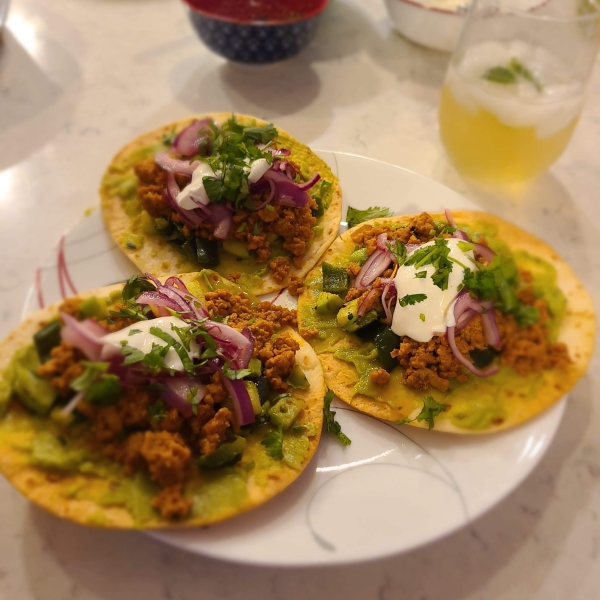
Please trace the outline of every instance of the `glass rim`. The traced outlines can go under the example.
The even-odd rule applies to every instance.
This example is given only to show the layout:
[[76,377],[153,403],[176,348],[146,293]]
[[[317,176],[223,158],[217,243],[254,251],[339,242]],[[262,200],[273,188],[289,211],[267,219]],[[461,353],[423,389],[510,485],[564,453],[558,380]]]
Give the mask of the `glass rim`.
[[[506,13],[532,20],[560,23],[572,23],[590,21],[600,18],[600,2],[593,2],[596,6],[596,10],[592,12],[570,16],[562,16],[542,14],[536,14],[534,11],[545,6],[553,0],[544,0],[537,5],[529,9],[522,9],[509,7],[504,0],[486,0],[491,4],[504,10]],[[473,0],[473,5],[476,4],[480,0]]]

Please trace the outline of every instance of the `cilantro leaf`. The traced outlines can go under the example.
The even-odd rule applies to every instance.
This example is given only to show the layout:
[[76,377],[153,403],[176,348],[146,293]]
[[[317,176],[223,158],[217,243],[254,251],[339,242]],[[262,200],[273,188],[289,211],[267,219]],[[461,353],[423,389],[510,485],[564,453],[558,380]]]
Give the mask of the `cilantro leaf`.
[[129,330],[128,336],[132,336],[141,333],[141,330],[139,329],[134,329],[136,328]]
[[356,209],[352,207],[348,207],[346,219],[349,227],[353,227],[363,222],[371,219],[388,217],[393,216],[393,212],[389,209],[385,207],[379,207],[375,206],[362,210]]
[[154,423],[158,423],[163,420],[166,416],[166,405],[162,400],[158,399],[152,404],[148,406],[147,411],[149,416]]
[[277,460],[283,460],[283,432],[281,426],[280,428],[273,430],[266,435],[261,442],[261,445],[265,446],[268,455]]
[[425,271],[420,271],[415,274],[415,278],[420,278],[418,279],[424,278],[427,276],[427,272]]
[[166,342],[168,348],[169,346],[173,348],[178,355],[183,365],[185,371],[192,374],[194,370],[194,365],[183,345],[172,336],[161,329],[157,327],[151,327],[149,331],[151,334]]
[[145,357],[145,353],[138,349],[128,345],[129,344],[124,344],[120,351],[125,358],[122,364],[123,366],[127,366],[133,364],[143,361]]
[[99,376],[107,371],[110,365],[108,362],[92,362],[82,361],[82,364],[85,368],[84,372],[72,381],[70,385],[71,389],[78,392],[86,391],[90,386]]
[[268,124],[259,128],[258,126],[252,127],[244,127],[243,130],[244,134],[250,138],[259,141],[263,144],[266,144],[274,139],[278,136],[278,132],[273,124]]
[[395,239],[394,244],[390,243],[386,244],[388,248],[396,258],[398,263],[398,266],[402,266],[405,262],[407,257],[407,251],[406,246],[401,242]]
[[410,295],[406,295],[399,300],[400,307],[405,307],[408,305],[414,305],[423,301],[427,299],[427,295],[423,294],[414,294]]
[[224,376],[231,380],[235,380],[242,379],[252,373],[252,370],[248,368],[244,369],[234,370],[229,367],[229,361],[223,365],[222,372]]
[[395,423],[400,424],[407,424],[415,421],[420,422],[424,420],[428,421],[428,429],[430,430],[434,428],[434,418],[447,409],[447,406],[439,403],[430,396],[425,396],[423,407],[420,413],[413,419],[406,418]]
[[441,289],[445,291],[448,287],[449,276],[453,268],[453,262],[449,257],[450,249],[445,239],[441,238],[436,238],[433,245],[428,245],[418,249],[411,253],[411,254],[405,262],[405,266],[413,266],[417,269],[430,264],[434,266],[435,270],[432,276],[433,283]]
[[337,438],[340,443],[344,446],[351,444],[351,440],[342,432],[340,424],[335,419],[335,411],[332,411],[330,407],[334,396],[334,391],[328,391],[324,397],[324,406],[323,410],[324,414],[324,423],[326,432]]
[[127,282],[124,286],[122,292],[122,297],[125,302],[136,299],[143,291],[156,291],[156,286],[150,281],[142,276],[134,275]]

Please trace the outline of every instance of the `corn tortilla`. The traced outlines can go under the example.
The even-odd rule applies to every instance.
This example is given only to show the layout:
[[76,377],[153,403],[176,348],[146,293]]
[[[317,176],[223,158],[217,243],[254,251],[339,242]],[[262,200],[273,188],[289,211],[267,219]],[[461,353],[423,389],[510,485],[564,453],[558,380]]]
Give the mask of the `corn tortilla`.
[[[564,369],[545,370],[540,374],[521,376],[511,369],[503,367],[498,374],[488,379],[476,378],[465,384],[458,384],[446,394],[435,390],[419,391],[413,390],[401,383],[401,368],[393,370],[385,403],[355,392],[353,388],[359,379],[355,366],[334,356],[335,349],[360,346],[360,339],[350,333],[319,354],[327,385],[342,400],[359,410],[378,418],[394,421],[415,417],[423,406],[423,396],[430,395],[450,408],[435,418],[435,430],[464,434],[493,432],[513,427],[533,417],[552,405],[567,393],[584,374],[594,350],[596,323],[593,302],[582,284],[567,263],[547,244],[528,232],[496,216],[480,212],[463,210],[451,212],[458,226],[467,227],[476,232],[494,232],[494,236],[506,243],[512,253],[522,253],[543,259],[555,269],[556,284],[566,298],[566,311],[562,320],[557,341],[566,343],[572,362]],[[322,262],[343,264],[356,247],[350,236],[363,226],[406,223],[412,216],[397,216],[392,218],[368,221],[344,233],[333,243],[307,278],[307,284],[299,301],[298,314],[300,330],[307,327],[306,320],[314,306],[320,283],[314,283]],[[481,419],[470,428],[463,425],[469,422],[469,412],[482,414],[492,409],[502,418],[496,421]],[[445,221],[444,213],[430,213],[434,220]],[[413,421],[410,425],[427,428],[429,423]]]

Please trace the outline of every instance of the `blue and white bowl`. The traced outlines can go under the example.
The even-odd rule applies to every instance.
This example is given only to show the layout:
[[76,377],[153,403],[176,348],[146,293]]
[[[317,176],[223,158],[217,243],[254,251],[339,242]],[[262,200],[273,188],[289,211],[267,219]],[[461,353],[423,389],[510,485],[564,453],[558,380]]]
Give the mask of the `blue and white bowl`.
[[212,15],[198,7],[198,0],[183,0],[187,6],[190,20],[198,36],[212,51],[231,61],[249,64],[265,64],[277,62],[293,57],[306,47],[314,39],[322,13],[326,6],[328,0],[323,0],[318,8],[307,15],[298,15],[295,19],[282,22],[272,22],[265,20],[250,22],[241,22],[232,18]]

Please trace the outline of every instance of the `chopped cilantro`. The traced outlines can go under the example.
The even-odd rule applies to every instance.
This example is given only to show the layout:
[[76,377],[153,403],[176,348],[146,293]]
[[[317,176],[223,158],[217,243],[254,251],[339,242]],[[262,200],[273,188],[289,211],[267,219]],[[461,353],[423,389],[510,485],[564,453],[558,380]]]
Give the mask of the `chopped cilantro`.
[[236,230],[236,232],[240,233],[244,231],[246,228],[246,222],[243,222]]
[[85,371],[71,382],[70,387],[75,391],[84,393],[86,401],[92,404],[103,406],[113,404],[117,402],[121,393],[122,389],[119,378],[112,374],[106,373],[110,365],[105,362],[91,362],[83,361],[82,364],[85,368]]
[[481,265],[477,271],[465,270],[463,284],[470,292],[472,296],[482,300],[492,300],[495,306],[504,313],[513,315],[518,325],[522,327],[535,323],[539,317],[539,312],[535,307],[523,304],[518,298],[517,289],[520,280],[518,270],[513,259],[498,254],[488,266]]
[[437,238],[433,245],[428,245],[413,251],[404,264],[408,266],[413,266],[417,269],[430,264],[434,266],[435,270],[432,276],[433,283],[441,289],[445,291],[448,287],[448,282],[449,276],[452,270],[452,261],[449,257],[450,249],[445,239],[441,238]]
[[328,391],[324,397],[324,423],[326,432],[336,437],[341,444],[345,446],[351,444],[351,440],[342,432],[340,424],[335,419],[335,411],[332,411],[330,407],[334,396],[334,391]]
[[146,278],[134,274],[123,287],[122,296],[123,300],[126,302],[130,300],[134,300],[144,291],[156,291],[156,286]]
[[283,460],[283,432],[281,427],[277,429],[273,430],[266,435],[261,442],[261,445],[265,446],[268,455],[277,460]]
[[388,217],[393,216],[393,213],[389,208],[373,206],[363,210],[356,209],[352,207],[348,207],[346,219],[349,227],[353,227],[363,222],[371,219]]
[[231,380],[235,380],[242,379],[252,373],[252,370],[248,368],[244,369],[234,370],[229,367],[229,361],[223,365],[222,372],[224,376]]
[[401,242],[395,239],[394,244],[390,243],[386,244],[388,248],[396,258],[399,266],[403,265],[405,263],[407,256],[407,251],[406,246]]
[[167,343],[167,347],[172,347],[178,355],[183,365],[185,371],[192,375],[194,369],[194,365],[183,345],[172,336],[161,329],[157,327],[151,327],[149,331],[152,334]]
[[132,336],[141,333],[141,330],[139,329],[134,329],[136,328],[129,330],[128,336]]
[[186,400],[192,407],[192,414],[198,414],[198,406],[201,400],[198,396],[198,387],[191,387],[187,395]]
[[425,322],[426,318],[425,314],[424,313],[420,313],[420,320],[424,322]]
[[144,352],[125,343],[120,351],[125,358],[123,362],[123,366],[127,366],[133,364],[143,361],[146,356]]
[[474,247],[473,243],[467,242],[460,240],[457,244],[460,250],[466,253],[467,252],[474,249]]
[[424,403],[421,412],[417,415],[415,419],[409,419],[407,418],[397,422],[397,424],[406,424],[415,421],[420,422],[424,420],[428,421],[428,429],[434,429],[434,418],[439,415],[442,411],[446,410],[447,406],[437,402],[430,396],[426,396],[424,399]]
[[414,305],[423,301],[427,299],[427,295],[423,294],[414,294],[410,295],[406,295],[399,300],[400,307],[405,307],[408,305]]
[[158,423],[164,419],[166,415],[166,408],[165,404],[162,400],[158,399],[153,403],[149,405],[147,411],[149,416],[154,423]]
[[420,278],[418,279],[424,278],[427,276],[427,272],[425,271],[420,271],[415,274],[415,278]]

